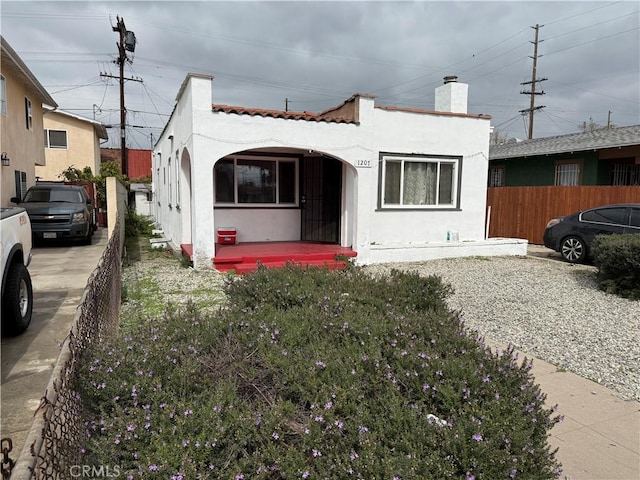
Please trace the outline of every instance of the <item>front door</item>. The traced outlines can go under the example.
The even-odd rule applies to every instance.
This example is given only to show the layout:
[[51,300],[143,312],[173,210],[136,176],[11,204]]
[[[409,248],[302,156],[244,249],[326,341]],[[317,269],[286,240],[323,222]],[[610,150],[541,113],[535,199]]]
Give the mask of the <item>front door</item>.
[[301,177],[301,190],[300,194],[301,208],[301,241],[313,241],[338,244],[340,236],[340,227],[342,184],[342,164],[337,160],[327,157],[313,157],[302,160]]

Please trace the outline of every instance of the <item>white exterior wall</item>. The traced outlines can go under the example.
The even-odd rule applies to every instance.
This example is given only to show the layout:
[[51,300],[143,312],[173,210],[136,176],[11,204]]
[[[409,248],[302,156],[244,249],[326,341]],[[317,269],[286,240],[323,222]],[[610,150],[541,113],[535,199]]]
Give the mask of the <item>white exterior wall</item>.
[[[166,237],[171,239],[174,244],[192,243],[191,231],[187,231],[183,226],[183,216],[191,216],[194,203],[198,197],[199,193],[191,191],[193,195],[183,194],[187,187],[187,179],[180,167],[182,155],[185,148],[193,160],[194,140],[197,136],[193,133],[194,115],[192,98],[194,87],[199,97],[198,102],[209,106],[208,110],[210,114],[211,96],[210,92],[211,84],[210,76],[205,79],[195,77],[186,87],[179,98],[174,111],[160,138],[154,148],[152,159],[153,207],[153,214],[159,227],[163,230]],[[180,175],[180,187],[182,191],[179,204],[177,198],[177,175]],[[198,180],[198,175],[194,173],[194,164],[192,160],[191,167],[192,190],[194,179]],[[170,203],[169,188],[172,189],[172,202]],[[207,88],[202,88],[205,83]],[[176,157],[176,149],[179,153]]]
[[[317,151],[343,161],[343,181],[341,231],[341,246],[351,246],[358,254],[357,261],[364,264],[385,261],[417,260],[431,257],[456,256],[484,245],[486,194],[490,122],[488,118],[393,111],[374,108],[373,98],[358,96],[355,101],[359,103],[359,124],[331,123],[212,112],[211,77],[189,76],[184,85],[175,110],[154,151],[153,170],[155,218],[167,237],[175,244],[192,243],[194,268],[212,268],[217,228],[235,227],[238,242],[300,240],[300,209],[244,208],[214,209],[214,163],[226,156],[248,150],[277,147],[296,149],[300,152]],[[380,152],[405,154],[444,155],[462,157],[459,193],[460,209],[378,210]],[[191,170],[191,202],[183,195],[181,208],[169,207],[168,184],[164,184],[164,172],[171,156],[173,168],[176,163],[176,148],[182,153],[184,148],[189,150]],[[460,240],[455,251],[447,249],[446,230],[458,230]],[[503,241],[501,251],[523,251],[519,243],[505,247]],[[181,177],[181,187],[184,192],[186,179]],[[184,225],[191,225],[191,231],[185,232]]]
[[[410,245],[446,241],[447,230],[458,230],[460,241],[484,239],[484,226],[488,161],[488,151],[489,121],[485,119],[392,112],[376,109],[376,148],[382,152],[461,156],[461,180],[459,188],[460,209],[452,209],[377,210],[372,214],[371,241],[376,245]],[[371,192],[377,205],[378,195],[377,187],[379,162],[376,162],[376,180]]]
[[134,195],[135,197],[135,210],[137,214],[142,215],[148,217],[152,215],[152,207],[151,209],[153,203],[148,201],[146,192],[136,191]]

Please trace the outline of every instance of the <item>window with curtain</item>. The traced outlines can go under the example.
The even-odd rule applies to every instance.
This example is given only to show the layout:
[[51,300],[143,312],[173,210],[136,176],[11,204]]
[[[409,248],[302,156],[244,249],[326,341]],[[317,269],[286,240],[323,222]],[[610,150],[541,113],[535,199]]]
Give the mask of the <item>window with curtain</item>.
[[581,161],[557,161],[555,168],[555,186],[574,186],[581,185]]
[[381,177],[382,185],[382,207],[391,208],[396,207],[429,208],[445,206],[449,207],[457,205],[458,158],[448,158],[383,156],[382,165],[383,172]]
[[238,157],[222,159],[215,164],[214,170],[215,200],[216,204],[253,205],[263,205],[267,204],[282,205],[296,205],[297,163],[296,159],[275,158],[263,159],[256,158]]

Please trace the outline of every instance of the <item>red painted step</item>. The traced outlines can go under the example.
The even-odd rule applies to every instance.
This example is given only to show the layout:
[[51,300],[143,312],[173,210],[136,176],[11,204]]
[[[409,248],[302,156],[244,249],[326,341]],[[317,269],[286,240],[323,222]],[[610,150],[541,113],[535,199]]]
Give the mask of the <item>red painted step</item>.
[[273,262],[251,263],[244,263],[236,264],[234,267],[227,271],[235,270],[235,274],[245,274],[257,270],[260,264],[267,268],[283,268],[288,264],[295,264],[302,267],[309,268],[328,268],[329,270],[344,269],[347,263],[343,261],[325,260],[309,260],[311,261],[299,262]]

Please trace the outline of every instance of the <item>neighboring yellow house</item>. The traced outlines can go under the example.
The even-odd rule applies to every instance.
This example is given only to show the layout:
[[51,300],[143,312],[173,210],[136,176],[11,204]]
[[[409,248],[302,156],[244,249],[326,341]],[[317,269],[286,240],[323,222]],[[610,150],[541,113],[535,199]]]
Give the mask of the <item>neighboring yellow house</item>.
[[43,146],[43,104],[55,108],[57,104],[4,38],[0,36],[1,45],[0,92],[0,121],[2,162],[0,168],[0,207],[16,206],[10,202],[10,197],[22,197],[28,188],[35,184],[35,165],[45,165],[45,154]]
[[86,167],[90,167],[94,175],[99,174],[100,160],[100,140],[106,141],[108,137],[105,127],[102,123],[59,110],[45,111],[44,120],[44,141],[46,165],[36,166],[36,177],[41,181],[61,181],[59,175],[70,166],[82,170]]

